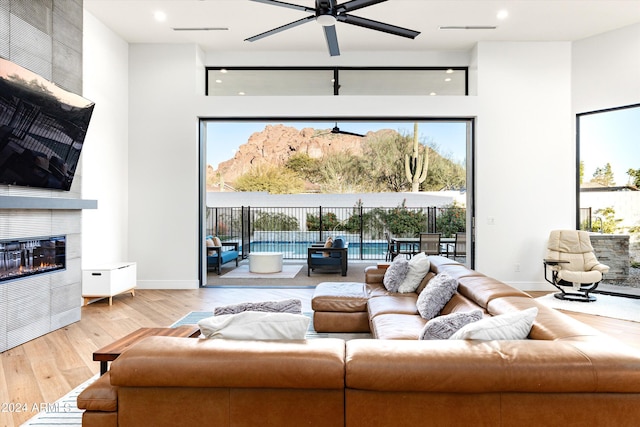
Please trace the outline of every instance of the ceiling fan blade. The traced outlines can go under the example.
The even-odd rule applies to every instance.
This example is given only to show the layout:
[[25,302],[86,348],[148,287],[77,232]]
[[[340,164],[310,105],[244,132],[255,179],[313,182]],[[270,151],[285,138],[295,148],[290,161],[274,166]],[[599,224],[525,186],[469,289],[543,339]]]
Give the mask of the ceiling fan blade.
[[336,30],[335,25],[330,26],[324,26],[323,28],[327,44],[329,50],[330,56],[339,56],[340,52],[337,38],[337,34]]
[[265,4],[283,7],[293,9],[299,10],[307,12],[315,12],[315,9],[304,6],[289,3],[283,2],[276,0],[250,0],[252,1]]
[[396,26],[389,24],[376,21],[369,19],[346,14],[341,14],[336,17],[337,20],[345,23],[354,25],[391,34],[413,39],[420,34],[420,32]]
[[341,129],[338,133],[347,135],[361,137],[365,137],[365,135],[360,134],[352,132],[346,131],[342,131]]
[[315,15],[310,15],[310,16],[273,29],[245,39],[246,41],[252,42],[266,37],[280,32],[303,24],[307,22],[314,21],[315,19]]
[[337,5],[336,8],[339,13],[348,12],[366,7],[387,1],[388,0],[353,0]]

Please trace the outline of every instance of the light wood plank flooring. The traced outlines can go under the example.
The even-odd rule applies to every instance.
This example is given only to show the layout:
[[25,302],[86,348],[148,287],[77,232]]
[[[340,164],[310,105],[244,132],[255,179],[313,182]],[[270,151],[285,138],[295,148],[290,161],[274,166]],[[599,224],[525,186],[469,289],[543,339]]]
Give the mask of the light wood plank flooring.
[[[91,360],[93,351],[141,327],[167,327],[190,311],[212,311],[215,306],[251,301],[296,298],[302,299],[304,311],[311,311],[310,300],[313,288],[262,288],[257,286],[248,288],[230,287],[217,287],[194,290],[138,290],[134,298],[127,294],[115,297],[112,306],[108,305],[107,300],[99,301],[82,308],[82,320],[0,354],[0,404],[25,403],[30,406],[34,403],[52,403],[72,389],[99,371],[99,363]],[[640,323],[631,322],[574,313],[567,313],[572,316],[640,349]],[[34,413],[0,412],[0,426],[18,426],[31,417]],[[540,296],[545,292],[532,292],[533,296]],[[332,279],[320,276],[318,282]]]

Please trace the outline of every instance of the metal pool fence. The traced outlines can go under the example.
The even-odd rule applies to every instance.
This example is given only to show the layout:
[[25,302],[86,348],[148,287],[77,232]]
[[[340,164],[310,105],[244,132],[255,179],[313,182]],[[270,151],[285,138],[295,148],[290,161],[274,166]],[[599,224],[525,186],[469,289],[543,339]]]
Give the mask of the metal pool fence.
[[399,237],[416,236],[421,232],[440,232],[445,237],[454,236],[456,232],[465,231],[466,215],[465,209],[460,207],[438,207],[408,208],[403,206],[367,208],[362,206],[350,207],[255,207],[244,206],[228,208],[207,207],[206,234],[220,237],[223,241],[227,240],[240,242],[245,257],[252,251],[272,251],[283,252],[284,259],[306,259],[308,247],[314,243],[323,242],[329,237],[343,237],[349,244],[348,259],[373,260],[385,259],[387,250],[387,240],[386,235]]

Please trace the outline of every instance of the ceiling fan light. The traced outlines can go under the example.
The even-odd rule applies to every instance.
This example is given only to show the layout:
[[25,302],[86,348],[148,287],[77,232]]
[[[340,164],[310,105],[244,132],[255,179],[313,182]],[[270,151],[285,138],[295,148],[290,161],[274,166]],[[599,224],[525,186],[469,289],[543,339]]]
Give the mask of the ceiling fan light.
[[318,15],[316,18],[316,22],[321,25],[326,27],[327,26],[331,26],[335,25],[336,21],[336,19],[333,15],[327,14],[323,14],[325,15]]

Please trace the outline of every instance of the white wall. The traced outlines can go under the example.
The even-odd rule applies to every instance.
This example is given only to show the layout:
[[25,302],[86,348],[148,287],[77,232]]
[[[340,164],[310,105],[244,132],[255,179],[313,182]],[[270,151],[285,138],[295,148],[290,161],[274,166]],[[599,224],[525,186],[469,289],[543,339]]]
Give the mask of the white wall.
[[479,100],[476,154],[476,270],[524,289],[536,289],[543,281],[542,261],[547,238],[552,228],[573,228],[575,213],[575,145],[572,133],[571,100],[571,45],[565,42],[547,43],[506,43],[488,42],[478,44],[478,96]]
[[128,44],[89,13],[84,11],[84,21],[83,62],[84,66],[83,95],[95,103],[94,111],[82,152],[82,198],[87,199],[94,199],[98,201],[98,210],[83,210],[82,255],[83,269],[106,263],[128,260],[128,138]]
[[199,190],[198,121],[195,103],[199,77],[203,79],[204,73],[196,71],[200,52],[194,45],[165,45],[133,44],[130,47],[129,68],[129,261],[137,262],[138,284],[140,288],[198,288],[199,232],[198,228]]
[[635,24],[621,29],[579,41],[574,43],[573,48],[572,84],[573,90],[573,112],[581,113],[636,104],[640,103],[640,24]]
[[[573,227],[575,215],[575,141],[573,136],[572,91],[572,45],[568,43],[508,43],[488,42],[479,44],[466,58],[473,67],[473,83],[477,96],[459,97],[255,97],[208,98],[202,95],[201,52],[193,45],[131,45],[129,60],[129,260],[138,262],[139,286],[153,288],[195,288],[198,284],[198,117],[318,117],[329,114],[338,118],[383,116],[396,117],[477,117],[476,173],[477,245],[477,270],[525,289],[544,287],[541,262],[548,233],[552,228]],[[290,58],[286,61],[262,61],[258,55],[252,58],[206,53],[207,65],[326,65],[321,59],[300,56],[301,64]],[[394,53],[392,65],[441,65],[449,60],[459,63],[460,55],[435,54],[431,52],[417,59],[415,54]],[[354,55],[358,60],[346,65],[388,65],[388,58]],[[588,66],[574,59],[573,75],[579,74],[575,67]],[[588,56],[589,46],[579,46],[580,55]],[[583,87],[574,85],[574,99],[580,98],[575,92]],[[608,51],[604,43],[597,43],[599,49]]]

